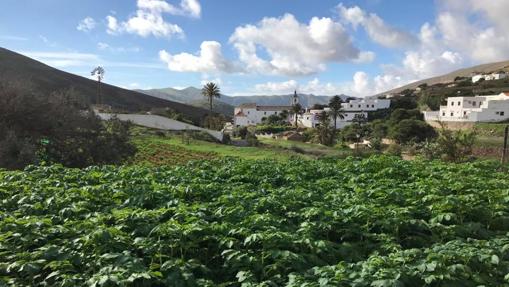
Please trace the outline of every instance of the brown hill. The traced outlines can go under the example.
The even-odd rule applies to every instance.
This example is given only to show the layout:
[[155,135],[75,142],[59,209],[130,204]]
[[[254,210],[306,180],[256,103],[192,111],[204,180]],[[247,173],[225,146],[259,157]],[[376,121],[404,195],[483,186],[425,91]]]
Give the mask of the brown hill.
[[[44,94],[49,95],[53,92],[72,88],[74,91],[83,96],[92,104],[96,103],[97,97],[97,82],[92,80],[56,69],[30,58],[0,47],[0,82],[11,82],[20,83],[34,89],[36,89]],[[168,107],[196,123],[200,123],[209,112],[208,110],[158,98],[134,91],[121,88],[112,85],[102,84],[102,90],[103,98],[102,103],[120,109],[133,112],[149,110],[153,108],[163,108]]]
[[479,73],[488,73],[500,71],[504,71],[509,72],[509,61],[502,61],[504,62],[499,62],[484,64],[468,68],[461,69],[444,75],[422,80],[394,89],[388,91],[380,94],[379,95],[399,93],[407,89],[413,89],[417,88],[420,84],[428,84],[429,86],[442,83],[448,83],[453,82],[456,77],[470,77],[474,74]]

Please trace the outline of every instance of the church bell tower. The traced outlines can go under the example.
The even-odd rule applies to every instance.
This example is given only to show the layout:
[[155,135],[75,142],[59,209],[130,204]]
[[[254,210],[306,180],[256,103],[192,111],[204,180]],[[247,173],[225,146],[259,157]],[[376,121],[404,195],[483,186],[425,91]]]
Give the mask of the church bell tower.
[[294,106],[299,103],[299,100],[296,90],[295,90],[292,100],[292,106]]

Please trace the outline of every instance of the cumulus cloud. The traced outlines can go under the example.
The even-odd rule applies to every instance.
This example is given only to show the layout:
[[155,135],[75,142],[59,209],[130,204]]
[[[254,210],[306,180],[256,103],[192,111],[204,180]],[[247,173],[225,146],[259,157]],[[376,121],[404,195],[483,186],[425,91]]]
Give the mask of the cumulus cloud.
[[77,30],[84,32],[88,32],[94,29],[95,29],[96,25],[97,25],[96,21],[92,18],[91,17],[87,17],[80,21],[80,22],[77,27]]
[[489,62],[506,60],[509,54],[509,31],[507,28],[509,24],[509,20],[505,12],[509,11],[509,1],[499,0],[480,1],[468,0],[463,1],[451,0],[447,0],[442,2],[436,22],[436,29],[440,32],[445,45],[456,48],[475,62]]
[[[230,38],[230,43],[234,45],[239,55],[239,59],[247,66],[246,70],[266,74],[293,75],[308,75],[325,70],[327,62],[345,62],[359,58],[360,50],[354,46],[350,37],[342,25],[329,18],[321,18],[315,17],[307,24],[299,23],[292,14],[287,14],[279,18],[265,18],[256,25],[247,25],[238,27]],[[268,59],[262,58],[260,49],[268,55]]]
[[236,71],[235,65],[223,56],[221,48],[221,44],[215,41],[204,41],[201,45],[200,50],[197,54],[183,53],[173,55],[164,50],[160,51],[159,54],[160,60],[167,64],[169,70],[180,72],[190,72],[213,73],[224,72],[228,73]]
[[198,19],[201,15],[201,4],[196,0],[182,0],[178,7],[171,4],[163,0],[137,0],[137,10],[134,16],[123,22],[119,22],[117,18],[111,15],[107,16],[107,33],[112,34],[129,33],[138,35],[144,37],[152,36],[159,37],[170,37],[174,35],[182,36],[184,33],[180,26],[165,21],[163,14],[168,14],[193,17]]
[[415,37],[411,34],[396,28],[389,25],[377,15],[373,13],[367,13],[357,6],[346,8],[343,4],[339,4],[337,8],[342,19],[346,22],[351,24],[355,29],[358,26],[362,26],[373,41],[386,47],[394,48],[398,48],[412,46],[415,42]]
[[254,89],[257,93],[266,95],[277,94],[288,94],[293,93],[296,89],[299,93],[319,95],[332,95],[345,94],[353,96],[363,97],[368,95],[370,82],[367,74],[363,72],[356,72],[353,77],[352,81],[341,83],[323,82],[316,78],[303,83],[301,83],[295,80],[291,80],[279,82],[269,82],[255,85]]

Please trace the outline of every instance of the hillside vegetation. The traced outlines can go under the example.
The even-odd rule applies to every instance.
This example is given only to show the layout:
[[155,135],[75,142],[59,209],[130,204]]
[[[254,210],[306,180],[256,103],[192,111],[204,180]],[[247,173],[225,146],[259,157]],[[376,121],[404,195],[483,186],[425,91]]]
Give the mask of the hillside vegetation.
[[508,286],[509,270],[509,176],[507,172],[496,172],[498,166],[490,163],[448,164],[437,162],[405,161],[390,157],[373,157],[365,160],[310,161],[292,160],[286,162],[225,160],[197,162],[174,168],[115,167],[111,166],[82,169],[67,169],[60,166],[36,167],[14,172],[0,171],[0,285],[21,286],[345,286]]
[[387,91],[381,94],[396,94],[408,89],[415,89],[419,86],[425,84],[429,86],[437,84],[449,83],[454,81],[457,77],[471,77],[475,73],[488,73],[500,71],[504,71],[509,72],[509,61],[502,61],[504,62],[499,62],[484,64],[467,68],[461,69],[444,75],[418,81],[412,83],[398,88]]

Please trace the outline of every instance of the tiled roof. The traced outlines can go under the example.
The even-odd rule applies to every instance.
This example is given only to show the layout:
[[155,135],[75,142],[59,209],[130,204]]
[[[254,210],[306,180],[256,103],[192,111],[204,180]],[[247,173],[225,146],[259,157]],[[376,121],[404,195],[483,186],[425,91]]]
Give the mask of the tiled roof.
[[243,103],[245,104],[241,104],[237,107],[240,108],[255,108],[257,107],[256,103]]
[[236,114],[235,113],[235,117],[246,117],[246,116],[243,112],[242,110],[240,111]]

